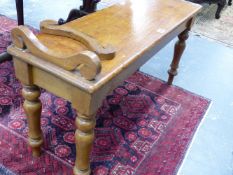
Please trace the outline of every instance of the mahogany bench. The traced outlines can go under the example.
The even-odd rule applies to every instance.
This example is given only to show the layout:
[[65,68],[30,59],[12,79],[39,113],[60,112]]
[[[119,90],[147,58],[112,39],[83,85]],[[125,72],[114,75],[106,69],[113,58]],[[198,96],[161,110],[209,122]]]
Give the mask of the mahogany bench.
[[180,59],[185,47],[185,43],[194,18],[202,6],[180,0],[167,0],[145,1],[121,0],[118,4],[65,24],[60,26],[54,21],[49,20],[41,22],[41,33],[36,36],[25,26],[20,26],[12,30],[13,44],[8,47],[8,51],[13,57],[16,75],[23,85],[22,95],[25,99],[23,106],[28,119],[29,127],[29,142],[34,156],[39,156],[41,147],[43,143],[43,136],[40,125],[40,118],[42,105],[39,99],[40,93],[40,87],[71,102],[73,107],[77,112],[77,116],[75,122],[77,128],[75,133],[76,153],[76,159],[74,170],[74,175],[89,175],[91,171],[90,168],[90,154],[94,139],[95,115],[103,100],[109,93],[143,65],[148,60],[177,35],[179,39],[175,45],[174,55],[169,72],[168,84],[172,84],[174,76],[177,74],[177,70]]

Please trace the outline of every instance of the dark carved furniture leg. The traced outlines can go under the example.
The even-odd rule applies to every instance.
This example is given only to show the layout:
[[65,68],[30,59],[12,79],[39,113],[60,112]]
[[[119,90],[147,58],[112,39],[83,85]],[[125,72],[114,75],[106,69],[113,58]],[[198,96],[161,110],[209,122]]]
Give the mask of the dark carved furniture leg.
[[69,14],[66,20],[65,20],[61,18],[58,20],[58,24],[61,25],[73,20],[74,20],[83,16],[81,12],[79,11],[81,10],[76,9],[72,9]]
[[177,69],[178,69],[180,60],[183,53],[185,49],[186,45],[186,40],[188,39],[189,35],[189,31],[191,27],[193,20],[193,18],[190,22],[190,23],[186,30],[179,34],[178,37],[179,40],[177,41],[175,45],[174,54],[172,62],[170,66],[171,67],[168,71],[169,76],[167,84],[170,85],[171,85],[173,81],[175,76],[178,74]]
[[229,6],[233,5],[232,4],[232,0],[229,0],[228,3]]
[[[17,16],[18,21],[18,25],[24,25],[24,21],[23,6],[23,0],[15,0],[16,4]],[[0,63],[5,61],[10,60],[12,59],[11,54],[10,56],[7,52],[3,52],[5,53],[0,54]]]
[[220,14],[222,10],[226,4],[226,0],[220,0],[222,1],[218,3],[218,7],[215,15],[215,18],[218,19],[220,18]]
[[[198,4],[208,2],[210,5],[214,3],[215,4],[217,4],[217,10],[215,14],[215,18],[218,19],[222,16],[220,15],[222,10],[227,3],[227,0],[187,0],[195,3],[200,3]],[[232,4],[232,0],[228,0],[228,5],[231,6]]]
[[91,13],[95,11],[96,11],[97,3],[101,1],[99,0],[84,0],[83,2],[83,6],[79,7],[81,8],[81,10],[87,11],[85,12]]
[[67,19],[66,20],[62,19],[59,19],[58,24],[61,25],[76,19],[86,15],[88,14],[96,11],[97,3],[101,0],[83,0],[83,4],[84,5],[80,6],[80,9],[72,9],[69,14]]

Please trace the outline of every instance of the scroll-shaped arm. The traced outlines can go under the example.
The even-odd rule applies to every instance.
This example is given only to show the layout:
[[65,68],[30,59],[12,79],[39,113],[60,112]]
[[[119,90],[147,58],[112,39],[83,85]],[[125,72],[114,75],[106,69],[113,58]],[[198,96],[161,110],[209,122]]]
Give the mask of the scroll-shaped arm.
[[98,41],[90,36],[84,33],[65,26],[66,25],[58,25],[56,21],[50,20],[45,20],[40,23],[40,30],[43,34],[44,33],[55,35],[64,36],[71,38],[80,42],[84,44],[89,49],[94,52],[103,60],[109,60],[114,58],[115,57],[115,53],[116,51],[112,45],[108,45],[104,47],[105,46],[100,45]]
[[46,60],[59,66],[69,71],[74,70],[78,67],[81,75],[86,79],[89,80],[93,80],[100,71],[101,69],[101,65],[99,57],[93,52],[89,51],[84,51],[77,53],[74,54],[70,56],[64,56],[62,57],[52,50],[48,48],[40,42],[36,36],[25,26],[19,26],[15,28],[11,31],[12,36],[13,44],[17,47],[21,49],[27,48],[32,54],[42,59]]

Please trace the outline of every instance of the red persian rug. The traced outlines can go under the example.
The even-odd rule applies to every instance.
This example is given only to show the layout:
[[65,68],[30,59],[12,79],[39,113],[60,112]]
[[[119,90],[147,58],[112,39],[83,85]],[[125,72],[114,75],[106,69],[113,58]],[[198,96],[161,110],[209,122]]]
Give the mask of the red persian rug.
[[[186,151],[199,124],[203,118],[211,101],[175,86],[167,86],[165,82],[139,72],[137,72],[129,78],[110,95],[105,100],[96,117],[97,121],[97,125],[95,131],[95,139],[91,159],[92,175],[175,175],[184,157]],[[42,91],[41,99],[43,103],[43,108],[41,120],[45,140],[42,157],[37,158],[33,158],[30,150],[27,145],[27,137],[28,129],[25,114],[22,107],[23,100],[20,93],[22,87],[15,77],[13,66],[11,61],[0,63],[0,174],[15,175],[71,175],[75,159],[74,130],[75,130],[74,121],[76,116],[75,112],[71,107],[70,103],[43,90]],[[0,45],[3,51],[10,40],[8,32],[16,23],[6,17],[0,16]]]

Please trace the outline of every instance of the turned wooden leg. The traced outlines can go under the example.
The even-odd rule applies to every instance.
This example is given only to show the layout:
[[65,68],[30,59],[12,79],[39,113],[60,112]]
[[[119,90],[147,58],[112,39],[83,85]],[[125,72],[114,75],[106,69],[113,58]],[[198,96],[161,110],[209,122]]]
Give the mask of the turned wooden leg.
[[77,175],[88,175],[91,173],[90,168],[90,155],[94,139],[95,118],[95,116],[89,116],[89,117],[79,114],[75,122],[77,129],[75,133],[76,153],[76,158],[74,170],[74,174]]
[[23,106],[28,119],[29,129],[29,144],[32,149],[33,155],[34,156],[36,157],[40,155],[41,154],[41,150],[40,148],[43,143],[43,140],[42,133],[40,125],[40,118],[42,106],[41,103],[39,99],[40,93],[40,89],[36,86],[24,86],[22,92],[22,94],[25,99]]
[[180,39],[176,42],[175,47],[174,54],[172,62],[170,66],[171,67],[168,71],[169,76],[167,84],[168,83],[170,85],[172,84],[174,77],[175,76],[179,73],[177,71],[181,57],[186,46],[186,42],[185,42],[188,38],[189,34],[188,36],[189,29],[186,29],[185,31],[180,34],[179,34],[178,38]]

